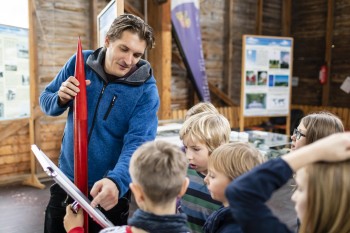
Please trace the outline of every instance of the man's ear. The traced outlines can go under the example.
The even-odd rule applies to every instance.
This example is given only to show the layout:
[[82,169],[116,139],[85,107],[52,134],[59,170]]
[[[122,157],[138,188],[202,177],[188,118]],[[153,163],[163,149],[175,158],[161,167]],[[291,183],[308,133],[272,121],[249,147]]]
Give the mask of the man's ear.
[[105,38],[105,40],[104,47],[108,47],[109,45],[109,39],[107,35]]
[[178,197],[181,197],[185,194],[189,184],[189,178],[187,177],[185,177],[185,179],[183,183],[179,194]]

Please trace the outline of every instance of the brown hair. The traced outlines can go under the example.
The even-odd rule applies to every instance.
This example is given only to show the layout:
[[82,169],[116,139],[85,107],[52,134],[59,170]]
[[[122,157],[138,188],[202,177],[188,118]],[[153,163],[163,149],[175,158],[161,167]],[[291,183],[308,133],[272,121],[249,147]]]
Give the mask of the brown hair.
[[301,225],[300,233],[305,233],[309,232],[318,233],[324,232],[331,233],[346,233],[350,232],[350,213],[349,209],[350,203],[350,184],[349,180],[350,168],[350,160],[333,163],[320,162],[309,165],[305,167],[307,175],[307,207],[304,218]]
[[310,114],[302,118],[301,123],[305,126],[306,130],[306,144],[309,144],[324,137],[328,136],[334,133],[340,132],[344,132],[344,127],[342,121],[335,115],[329,112],[318,112],[316,113]]
[[182,127],[179,132],[181,141],[186,136],[190,137],[194,141],[198,141],[204,143],[207,147],[209,151],[209,155],[216,148],[221,145],[229,142],[231,129],[228,120],[222,115],[217,113],[207,112],[203,112],[194,115],[189,118],[183,123]]
[[185,155],[177,145],[167,142],[158,140],[156,141],[148,142],[139,147],[134,153],[131,159],[129,169],[133,182],[138,183],[142,188],[148,198],[154,203],[164,204],[172,201],[180,192],[187,173],[188,162]]
[[138,34],[138,35],[141,40],[145,40],[147,45],[147,48],[153,48],[154,46],[155,40],[153,34],[153,29],[145,22],[139,17],[131,14],[124,14],[119,16],[115,19],[107,32],[106,37],[108,37],[111,42],[113,42],[118,39],[122,38],[122,33],[127,30]]
[[213,168],[213,169],[226,175],[230,180],[234,180],[234,179],[250,170],[254,167],[264,162],[264,158],[259,151],[248,143],[238,142],[234,142],[232,143],[224,144],[215,149],[209,158],[208,163],[208,169]]

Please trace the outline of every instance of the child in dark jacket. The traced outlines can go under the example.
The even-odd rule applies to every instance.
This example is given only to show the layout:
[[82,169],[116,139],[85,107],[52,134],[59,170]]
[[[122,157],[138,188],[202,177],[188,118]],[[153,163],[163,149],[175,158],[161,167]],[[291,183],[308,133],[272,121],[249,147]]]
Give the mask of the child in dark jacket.
[[[186,233],[190,232],[187,226],[187,219],[185,214],[176,214],[176,199],[184,194],[190,181],[186,176],[188,164],[186,157],[179,147],[173,144],[158,140],[146,143],[136,150],[131,159],[129,169],[132,181],[130,188],[134,195],[137,204],[139,208],[128,221],[128,226],[109,228],[104,229],[100,232],[137,233],[151,232],[164,233]],[[76,214],[73,213],[69,206],[67,206],[67,212],[64,221],[65,230],[69,233],[83,233],[83,215],[81,210]]]
[[229,203],[225,196],[225,190],[231,181],[237,178],[237,177],[250,170],[264,161],[263,157],[257,149],[247,143],[238,142],[236,143],[230,143],[222,145],[214,150],[208,161],[208,173],[205,179],[207,186],[212,198],[222,203],[223,207],[211,214],[208,218],[203,228],[205,233],[241,233],[243,232],[233,217],[229,207]]
[[245,233],[269,233],[273,232],[284,233],[292,233],[285,224],[281,223],[268,207],[266,202],[276,190],[286,183],[295,171],[297,188],[292,197],[295,204],[297,215],[301,222],[300,233],[332,232],[341,233],[350,232],[350,225],[349,221],[350,215],[348,208],[350,201],[350,185],[348,177],[350,172],[350,133],[338,133],[327,137],[311,144],[303,147],[279,158],[271,160],[253,169],[249,172],[234,180],[228,187],[225,193],[229,203],[231,210],[236,221]]

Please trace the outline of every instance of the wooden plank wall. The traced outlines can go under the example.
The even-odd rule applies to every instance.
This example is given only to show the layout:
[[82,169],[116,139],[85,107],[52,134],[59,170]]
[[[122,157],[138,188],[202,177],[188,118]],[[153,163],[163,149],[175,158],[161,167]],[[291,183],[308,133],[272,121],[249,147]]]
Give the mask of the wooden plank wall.
[[292,2],[292,28],[291,32],[294,39],[294,53],[293,76],[299,77],[299,83],[298,87],[293,87],[292,92],[293,96],[292,101],[293,104],[299,104],[322,105],[322,87],[318,80],[320,66],[325,63],[325,32],[327,5],[327,1],[323,0],[310,0],[308,1],[296,0]]
[[334,24],[332,57],[331,68],[331,76],[329,106],[337,106],[348,107],[350,106],[349,95],[344,92],[339,90],[340,85],[347,76],[350,76],[350,42],[349,44],[350,38],[350,0],[344,0],[340,1],[335,1],[334,10]]
[[[14,180],[23,180],[30,172],[30,159],[29,136],[29,128],[27,123],[29,119],[25,119],[21,120],[16,120],[14,124],[22,124],[27,125],[20,129],[13,134],[2,139],[0,143],[0,183],[10,183]],[[2,133],[4,133],[11,127],[13,122],[6,121],[0,123],[0,128]]]

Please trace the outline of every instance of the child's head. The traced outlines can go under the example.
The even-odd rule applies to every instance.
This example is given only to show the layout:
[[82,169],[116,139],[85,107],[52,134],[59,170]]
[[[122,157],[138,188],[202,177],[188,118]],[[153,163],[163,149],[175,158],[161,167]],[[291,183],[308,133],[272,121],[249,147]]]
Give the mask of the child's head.
[[185,121],[180,131],[180,138],[183,142],[186,151],[186,155],[189,160],[190,167],[201,173],[206,174],[207,170],[207,161],[209,156],[215,148],[221,145],[229,142],[230,134],[231,131],[229,121],[222,115],[208,112],[204,112],[193,115]]
[[200,102],[189,109],[186,114],[185,119],[186,120],[190,117],[194,115],[199,113],[206,112],[219,113],[217,109],[216,109],[214,105],[209,102]]
[[[140,208],[140,199],[148,199],[153,204],[168,204],[176,200],[176,197],[183,195],[187,188],[188,182],[188,178],[186,178],[188,163],[184,154],[178,146],[164,141],[157,140],[157,141],[148,142],[139,147],[134,153],[131,159],[129,169],[132,180],[130,187]],[[139,193],[141,188],[141,196],[143,193],[145,197],[138,198],[139,196],[134,192]]]
[[331,134],[339,132],[344,132],[344,127],[342,121],[335,115],[329,112],[317,112],[319,113],[314,113],[303,117],[297,129],[291,137],[292,141],[292,150],[294,150],[306,145],[307,145]]
[[298,217],[301,221],[300,233],[311,232],[332,232],[343,233],[350,232],[350,212],[348,209],[350,205],[350,184],[349,180],[350,168],[350,160],[347,161],[332,163],[321,162],[312,164],[298,170],[296,175],[297,189],[293,194],[292,199],[295,203],[295,207]]
[[228,205],[227,200],[224,193],[226,188],[228,184],[239,176],[250,170],[254,167],[264,162],[264,158],[258,150],[249,144],[240,142],[235,142],[222,145],[213,151],[208,161],[208,173],[205,179],[209,190],[213,199],[221,202],[225,205]]

